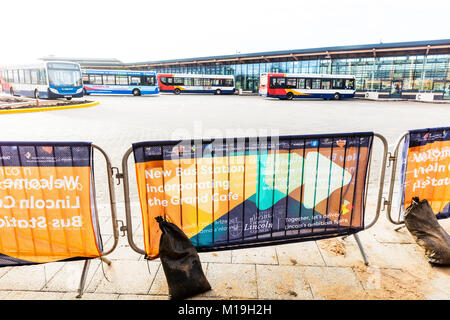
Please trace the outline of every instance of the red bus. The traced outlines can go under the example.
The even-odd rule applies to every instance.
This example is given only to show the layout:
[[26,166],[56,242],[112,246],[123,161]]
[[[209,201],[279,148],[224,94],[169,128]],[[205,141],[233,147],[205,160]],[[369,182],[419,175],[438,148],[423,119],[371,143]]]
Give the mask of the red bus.
[[181,93],[213,93],[218,95],[223,94],[233,94],[235,91],[235,81],[233,75],[213,75],[191,74],[158,74],[160,92],[172,92],[177,95]]
[[346,98],[353,98],[355,94],[355,75],[315,74],[294,74],[272,73],[262,73],[260,76],[260,81],[259,94],[263,96],[289,100],[296,98],[322,98],[327,100],[331,99],[338,100]]

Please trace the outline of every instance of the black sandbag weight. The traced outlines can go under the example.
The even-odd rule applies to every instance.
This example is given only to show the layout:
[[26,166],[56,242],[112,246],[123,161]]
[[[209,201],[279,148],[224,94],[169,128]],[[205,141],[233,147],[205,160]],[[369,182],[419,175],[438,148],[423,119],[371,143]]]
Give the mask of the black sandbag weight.
[[207,291],[211,289],[210,285],[204,274],[198,254],[192,243],[180,228],[159,216],[154,219],[159,223],[162,234],[160,239],[159,252],[161,261],[168,285],[171,299],[184,299]]
[[450,237],[439,223],[430,205],[426,199],[420,201],[418,197],[414,197],[411,205],[405,210],[405,225],[417,243],[419,245],[425,249],[425,254],[429,262],[433,264],[450,265]]

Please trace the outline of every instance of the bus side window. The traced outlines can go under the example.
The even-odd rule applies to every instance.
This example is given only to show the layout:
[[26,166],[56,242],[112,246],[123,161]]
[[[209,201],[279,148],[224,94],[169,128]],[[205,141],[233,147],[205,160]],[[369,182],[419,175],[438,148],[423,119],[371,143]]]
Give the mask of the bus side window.
[[304,89],[305,87],[305,79],[303,78],[298,78],[297,81],[297,89]]
[[271,88],[286,88],[286,78],[282,77],[275,77],[277,78],[272,78],[271,84]]
[[203,84],[202,78],[194,78],[194,86],[202,86]]
[[141,79],[142,85],[150,86],[154,86],[155,84],[155,80],[153,76],[142,76]]
[[24,83],[29,84],[31,84],[31,70],[29,69],[25,69],[24,72],[24,81],[25,79]]
[[83,84],[90,84],[89,77],[89,75],[85,74],[84,74],[82,78],[83,82]]
[[13,70],[13,77],[14,83],[19,83],[19,71],[17,70]]
[[172,85],[174,82],[174,78],[172,77],[168,77],[167,79],[167,83],[168,85]]
[[23,84],[24,82],[25,84],[25,75],[24,75],[25,73],[23,69],[19,69],[18,72],[18,82]]
[[141,81],[140,77],[130,76],[130,82],[129,80],[130,85],[141,85]]
[[191,78],[184,78],[184,85],[187,86],[192,86],[193,79]]
[[128,85],[128,76],[124,75],[116,75],[116,84],[119,85]]
[[203,85],[206,86],[211,86],[211,79],[209,79],[205,78],[204,80],[203,78],[204,82]]
[[173,79],[173,84],[176,85],[183,85],[184,83],[184,78],[180,78],[178,77]]
[[305,89],[311,89],[312,87],[311,82],[312,82],[311,80],[313,79],[305,79]]
[[333,89],[344,89],[345,87],[344,79],[334,79],[333,82]]
[[331,80],[329,79],[323,79],[321,83],[321,89],[325,89],[326,90],[331,88]]
[[115,85],[115,76],[113,75],[103,75],[103,84],[108,85]]
[[276,79],[277,78],[274,77],[270,78],[270,88],[276,88]]
[[102,76],[100,75],[91,75],[89,76],[90,82],[91,84],[100,85],[104,84],[103,83]]
[[347,79],[345,83],[345,88],[350,90],[354,90],[354,84],[355,84],[353,79]]
[[293,89],[297,87],[297,79],[295,78],[287,78],[286,81],[286,88],[291,89]]
[[312,87],[310,88],[315,89],[320,89],[320,85],[321,81],[320,79],[312,79]]

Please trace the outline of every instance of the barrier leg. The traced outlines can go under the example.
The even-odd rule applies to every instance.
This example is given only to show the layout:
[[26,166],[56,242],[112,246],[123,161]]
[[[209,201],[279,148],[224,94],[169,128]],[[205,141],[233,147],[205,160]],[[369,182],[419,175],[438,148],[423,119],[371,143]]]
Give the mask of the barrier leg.
[[112,262],[108,259],[104,257],[100,257],[101,261],[102,261],[108,265],[109,266],[110,266]]
[[79,292],[77,296],[77,298],[81,298],[83,294],[85,284],[87,275],[89,268],[91,259],[87,259],[85,262],[82,273],[80,281]]
[[359,237],[357,234],[355,234],[353,235],[356,241],[360,251],[363,258],[364,263],[365,265],[369,265],[369,262],[366,255],[363,247]]

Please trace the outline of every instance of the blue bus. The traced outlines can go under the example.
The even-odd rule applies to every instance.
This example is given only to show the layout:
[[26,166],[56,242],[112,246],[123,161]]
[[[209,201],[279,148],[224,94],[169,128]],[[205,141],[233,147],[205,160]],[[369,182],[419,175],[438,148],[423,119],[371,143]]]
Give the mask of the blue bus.
[[49,61],[47,62],[39,62],[34,64],[26,65],[10,66],[0,69],[1,84],[4,92],[8,92],[12,95],[18,95],[35,98],[46,98],[50,99],[65,98],[69,100],[75,97],[83,97],[83,91],[80,64],[69,62]]
[[151,71],[118,70],[105,70],[83,69],[82,72],[84,91],[85,95],[94,94],[133,94],[134,96],[138,96],[148,94],[158,94],[159,90],[156,73]]

